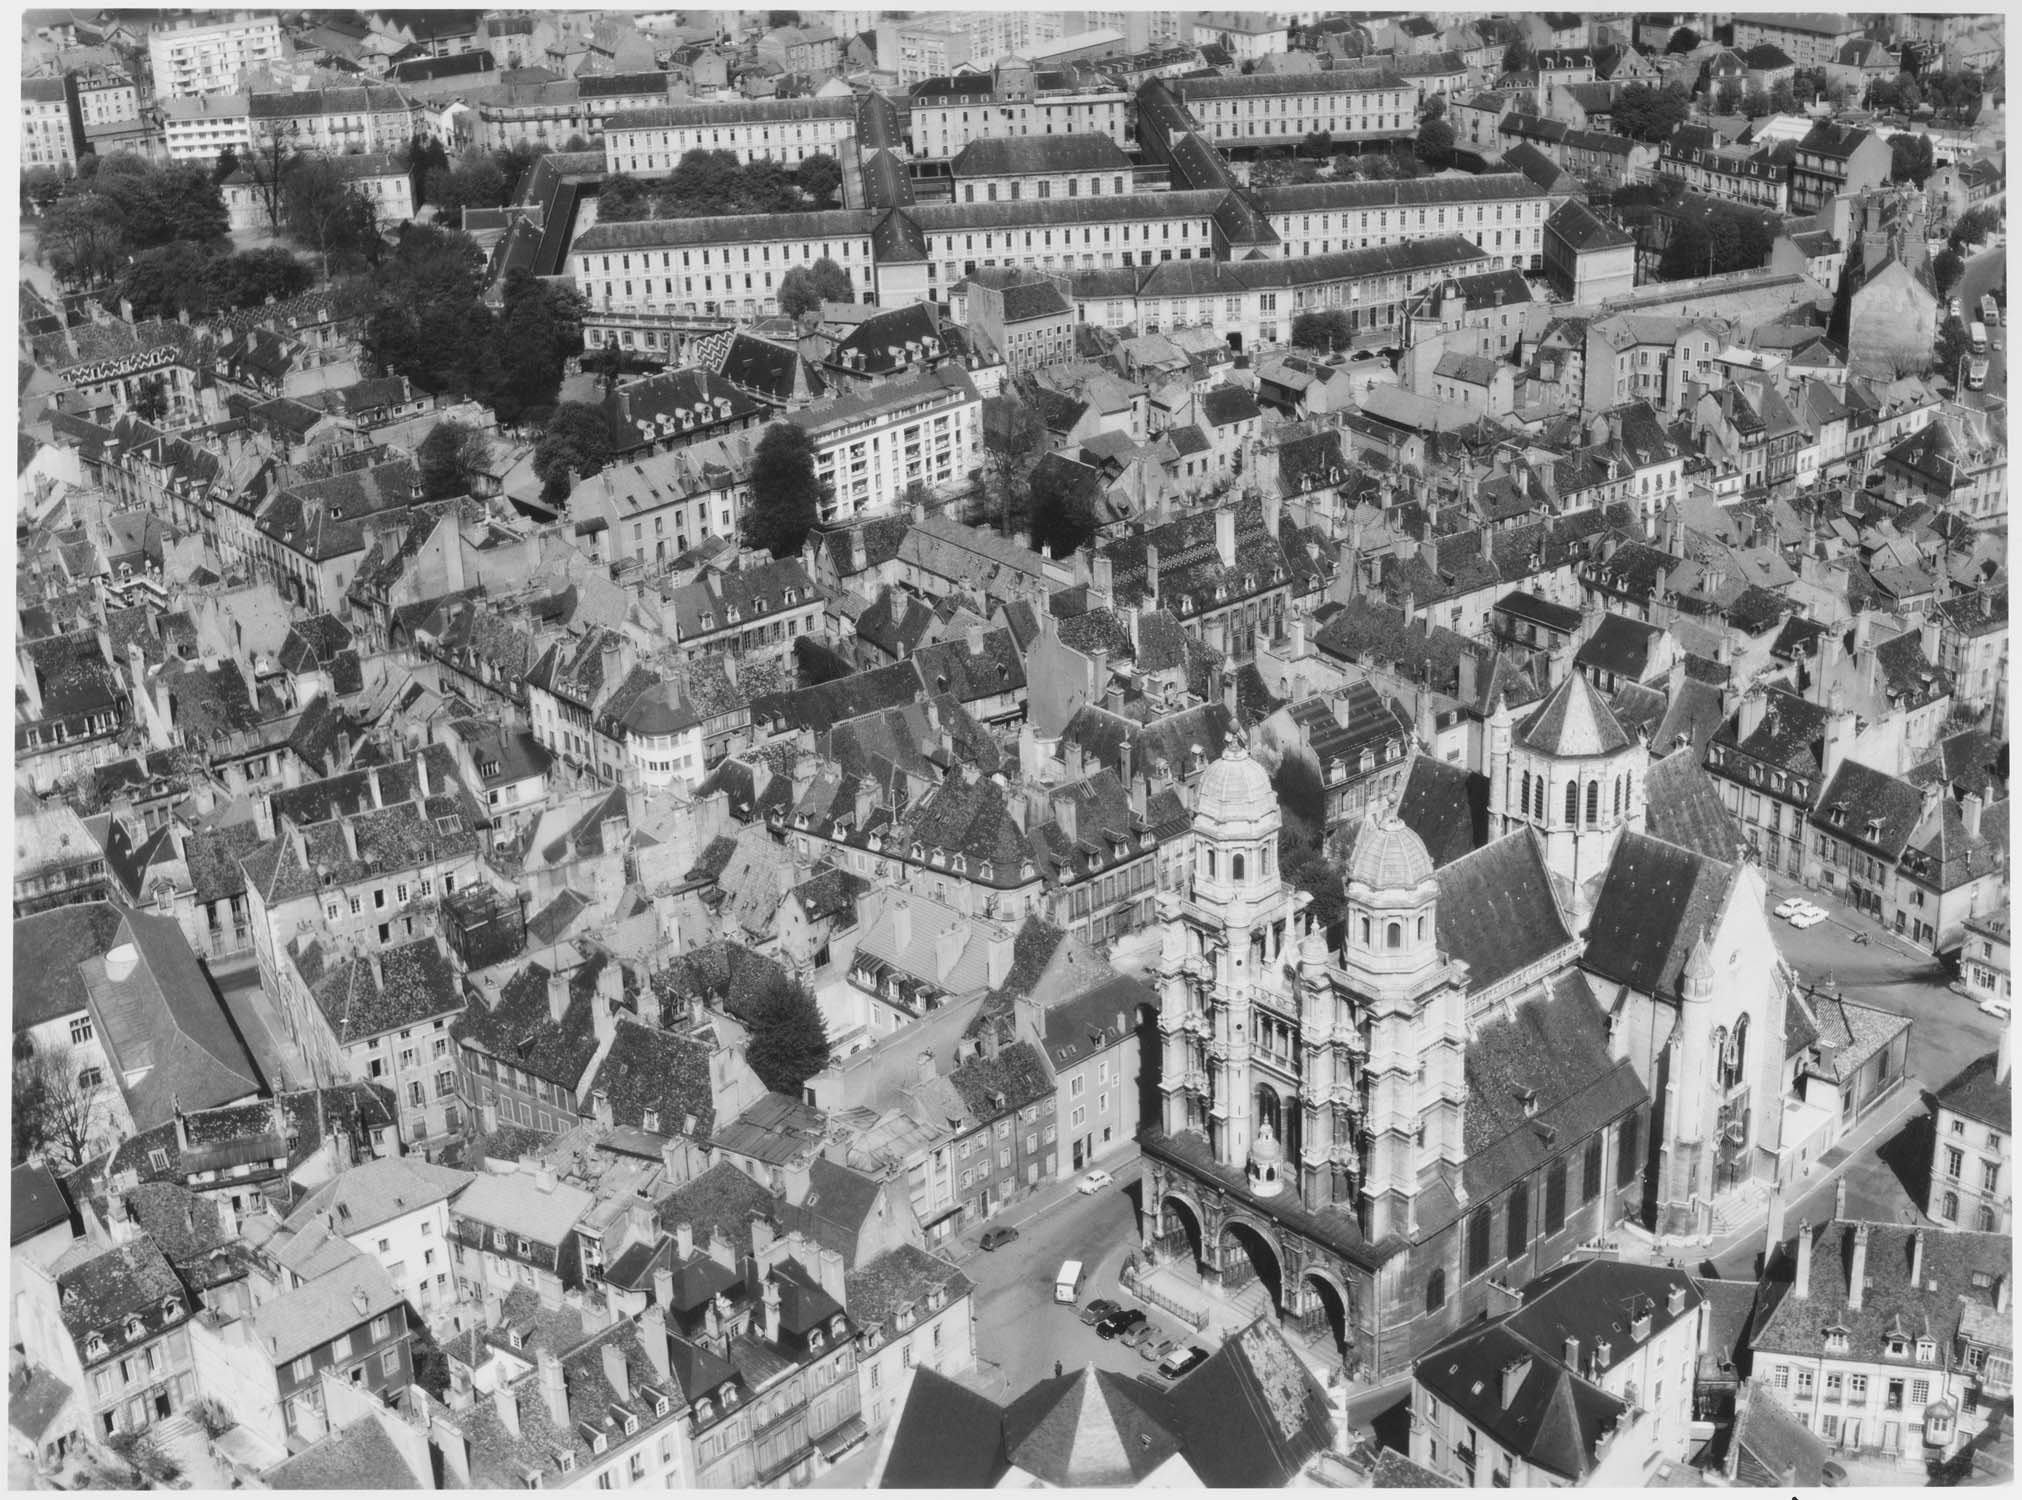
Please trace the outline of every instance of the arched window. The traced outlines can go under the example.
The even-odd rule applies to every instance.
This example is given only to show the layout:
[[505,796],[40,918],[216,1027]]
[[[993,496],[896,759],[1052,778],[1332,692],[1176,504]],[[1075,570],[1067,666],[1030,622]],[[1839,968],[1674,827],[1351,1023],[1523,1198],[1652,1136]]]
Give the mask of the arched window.
[[1438,1311],[1444,1305],[1445,1295],[1443,1269],[1435,1268],[1429,1275],[1426,1283],[1425,1300],[1425,1309],[1428,1314]]
[[1520,809],[1523,816],[1529,817],[1531,812],[1531,797],[1532,777],[1530,772],[1526,771],[1522,773],[1520,799]]
[[1372,922],[1369,916],[1365,915],[1360,918],[1360,945],[1366,949],[1372,946]]
[[1624,807],[1626,783],[1626,774],[1617,775],[1614,786],[1614,813],[1619,816],[1623,811]]
[[1245,879],[1245,859],[1243,853],[1237,852],[1232,855],[1232,879],[1239,881]]
[[1218,878],[1218,856],[1216,850],[1208,849],[1205,853],[1207,875],[1211,878]]
[[1590,780],[1587,787],[1586,798],[1586,823],[1591,826],[1598,822],[1599,812],[1599,780]]
[[1938,1217],[1948,1221],[1956,1221],[1958,1216],[1959,1200],[1956,1192],[1947,1191],[1943,1196]]
[[1417,925],[1416,936],[1418,941],[1422,943],[1427,937],[1427,917],[1421,914],[1417,919]]
[[1396,950],[1402,947],[1403,926],[1401,922],[1393,920],[1387,924],[1386,933],[1386,948],[1390,950]]
[[1564,801],[1564,821],[1569,826],[1576,825],[1578,820],[1578,804],[1579,788],[1576,780],[1570,780],[1566,783]]

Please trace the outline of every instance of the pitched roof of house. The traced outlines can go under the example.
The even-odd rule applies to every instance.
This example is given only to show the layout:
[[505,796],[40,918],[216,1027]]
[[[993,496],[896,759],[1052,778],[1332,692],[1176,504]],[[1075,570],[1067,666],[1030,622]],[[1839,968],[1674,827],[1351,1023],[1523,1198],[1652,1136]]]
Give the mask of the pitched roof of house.
[[1690,952],[1702,933],[1716,924],[1738,873],[1736,865],[1632,830],[1622,834],[1596,901],[1582,961],[1593,972],[1647,994],[1675,1001]]
[[1138,1484],[1180,1452],[1173,1415],[1163,1396],[1125,1375],[1088,1366],[1074,1373],[1043,1378],[1003,1410],[1003,1442],[1010,1465],[1050,1486],[1080,1488]]
[[1326,1392],[1272,1318],[1260,1317],[1228,1338],[1205,1362],[1179,1380],[1165,1395],[1186,1460],[1209,1488],[1277,1488],[1289,1485],[1318,1453],[1329,1448],[1337,1435]]
[[881,1478],[882,1488],[952,1490],[994,1488],[1011,1467],[1005,1451],[1003,1410],[993,1401],[926,1366],[917,1367],[904,1405],[898,1414]]
[[1470,988],[1479,991],[1563,948],[1572,938],[1552,891],[1551,881],[1536,837],[1527,829],[1509,834],[1436,870],[1440,896],[1436,918],[1436,938],[1441,951],[1470,965]]
[[1969,1063],[1935,1094],[1936,1106],[1978,1122],[1997,1127],[2004,1135],[2010,1133],[2013,1110],[2012,1083],[2000,1068],[1998,1054],[1990,1052]]

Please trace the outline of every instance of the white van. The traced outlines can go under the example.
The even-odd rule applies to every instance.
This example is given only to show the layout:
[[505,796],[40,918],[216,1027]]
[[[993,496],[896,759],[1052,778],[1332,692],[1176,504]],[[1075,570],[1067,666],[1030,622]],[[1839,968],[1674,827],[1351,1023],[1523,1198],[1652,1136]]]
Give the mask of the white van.
[[1083,1278],[1083,1263],[1077,1260],[1064,1261],[1056,1275],[1055,1302],[1072,1305],[1078,1301]]

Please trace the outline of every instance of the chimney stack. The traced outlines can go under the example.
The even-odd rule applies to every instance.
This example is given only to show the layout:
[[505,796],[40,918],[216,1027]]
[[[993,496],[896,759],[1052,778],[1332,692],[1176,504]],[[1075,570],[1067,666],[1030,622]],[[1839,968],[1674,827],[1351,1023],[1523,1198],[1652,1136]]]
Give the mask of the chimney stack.
[[1812,1238],[1808,1219],[1800,1221],[1796,1241],[1796,1266],[1792,1294],[1799,1300],[1808,1300],[1812,1253]]
[[1233,507],[1225,504],[1215,512],[1215,546],[1221,562],[1225,568],[1234,568],[1236,561],[1236,516]]
[[1577,1374],[1579,1368],[1580,1340],[1576,1337],[1569,1335],[1564,1340],[1563,1361],[1567,1369]]
[[558,971],[551,971],[548,978],[548,1007],[552,1021],[559,1025],[563,1020],[570,1002],[569,983],[566,975]]
[[1923,1282],[1924,1253],[1925,1247],[1924,1237],[1922,1229],[1912,1231],[1910,1253],[1909,1283],[1913,1291],[1921,1287]]
[[518,1394],[506,1384],[496,1387],[493,1393],[496,1412],[501,1423],[513,1438],[518,1439],[521,1435]]
[[1977,792],[1969,792],[1961,799],[1960,810],[1965,833],[1970,838],[1980,838],[1983,807],[1983,801]]
[[603,1373],[618,1402],[629,1402],[633,1396],[629,1365],[624,1350],[614,1342],[608,1341],[601,1346]]
[[1859,1312],[1862,1307],[1870,1232],[1867,1224],[1861,1224],[1854,1230],[1851,1262],[1848,1274],[1848,1285],[1846,1305],[1849,1312]]
[[538,1352],[538,1385],[552,1423],[558,1430],[567,1431],[571,1427],[563,1368],[559,1359],[551,1350],[544,1348]]
[[666,1317],[661,1306],[648,1306],[640,1318],[639,1335],[655,1373],[656,1383],[666,1387],[673,1387]]

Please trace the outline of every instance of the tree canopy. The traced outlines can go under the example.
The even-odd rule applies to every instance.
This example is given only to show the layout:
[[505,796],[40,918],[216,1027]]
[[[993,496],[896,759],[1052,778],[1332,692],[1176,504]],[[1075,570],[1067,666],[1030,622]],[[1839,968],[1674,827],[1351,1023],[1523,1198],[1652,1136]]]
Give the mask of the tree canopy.
[[83,160],[96,165],[52,186],[46,178],[24,179],[23,192],[43,214],[36,233],[41,257],[62,280],[96,285],[111,279],[128,259],[143,251],[186,241],[202,248],[224,246],[230,225],[220,188],[206,169],[191,163],[156,164],[122,151],[104,159],[88,156]]
[[800,191],[816,206],[825,207],[833,206],[842,187],[843,175],[841,164],[834,156],[826,153],[816,153],[803,158],[793,174]]
[[543,498],[551,504],[561,504],[571,492],[573,481],[596,474],[608,463],[612,454],[610,418],[603,408],[589,403],[572,401],[560,404],[549,418],[536,445],[531,463],[535,474],[544,482]]
[[1072,470],[1066,465],[1041,465],[1035,468],[1029,480],[1028,512],[1034,548],[1050,548],[1054,557],[1065,558],[1092,542],[1099,528],[1099,519],[1082,487],[1077,484]]
[[652,215],[654,204],[652,194],[644,183],[629,174],[619,172],[605,178],[597,196],[597,217],[599,222],[633,222],[646,219]]
[[1964,271],[1964,262],[1960,254],[1948,245],[1932,258],[1931,269],[1937,292],[1940,297],[1948,297],[1957,286]]
[[435,500],[470,494],[477,475],[484,472],[491,455],[491,445],[487,436],[475,427],[453,418],[437,422],[418,447],[417,457],[425,498]]
[[580,294],[564,284],[542,281],[520,267],[508,273],[503,290],[503,305],[497,321],[489,394],[501,421],[541,420],[556,404],[566,360],[582,351],[582,322],[586,304]]
[[1666,53],[1671,55],[1688,54],[1697,49],[1701,43],[1700,33],[1688,26],[1679,26],[1672,34],[1666,46]]
[[1420,126],[1414,146],[1415,157],[1433,171],[1442,171],[1454,163],[1456,137],[1454,129],[1444,118],[1427,118]]
[[789,421],[778,421],[766,428],[753,455],[749,487],[751,498],[743,513],[744,544],[770,551],[776,558],[799,554],[808,534],[819,524],[821,492],[814,444],[804,429]]
[[796,319],[805,313],[818,311],[823,302],[850,302],[856,300],[848,272],[830,257],[821,257],[810,267],[794,267],[782,276],[777,295],[781,313]]
[[743,1018],[749,1031],[747,1062],[768,1090],[799,1099],[807,1081],[828,1065],[830,1048],[825,1021],[810,989],[783,973],[754,996]]
[[353,186],[338,163],[326,158],[304,157],[291,162],[282,179],[284,222],[289,232],[306,247],[321,255],[326,276],[333,256],[377,261],[381,245],[376,226],[376,210],[370,198]]
[[1888,142],[1891,158],[1891,182],[1912,184],[1921,187],[1935,167],[1934,148],[1928,134],[1901,132],[1891,137]]
[[1690,95],[1681,85],[1670,83],[1657,88],[1646,84],[1629,84],[1617,97],[1612,118],[1614,127],[1618,132],[1640,141],[1654,143],[1664,141],[1690,114]]
[[1322,352],[1334,352],[1349,345],[1352,338],[1352,324],[1346,312],[1336,309],[1296,314],[1291,325],[1291,342],[1297,347]]

